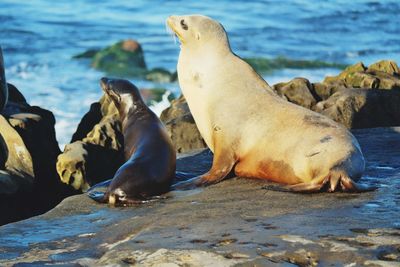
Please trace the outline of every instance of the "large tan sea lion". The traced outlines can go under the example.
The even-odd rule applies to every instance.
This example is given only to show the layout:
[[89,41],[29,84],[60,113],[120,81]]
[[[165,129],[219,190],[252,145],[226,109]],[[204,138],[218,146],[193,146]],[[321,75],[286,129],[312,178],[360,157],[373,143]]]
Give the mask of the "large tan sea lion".
[[199,15],[190,15],[186,16],[170,16],[167,20],[168,25],[180,40],[181,48],[178,63],[178,73],[179,83],[200,132],[208,146],[214,154],[212,167],[208,172],[192,180],[197,185],[215,184],[223,179],[233,170],[237,176],[264,179],[286,185],[289,190],[301,192],[334,191],[338,190],[349,191],[360,191],[369,189],[354,182],[360,179],[365,167],[365,162],[359,144],[352,134],[342,126],[326,117],[281,99],[252,67],[232,52],[227,35],[222,25],[211,18]]
[[100,186],[109,185],[105,193],[95,192],[90,191],[89,196],[97,201],[114,205],[124,205],[137,204],[150,197],[162,194],[168,192],[172,182],[175,177],[176,161],[176,156],[175,149],[162,123],[158,118],[145,104],[136,86],[126,80],[101,78],[101,86],[103,90],[113,101],[119,112],[124,138],[124,156],[126,161],[116,172],[112,180],[107,181],[94,186],[92,188]]

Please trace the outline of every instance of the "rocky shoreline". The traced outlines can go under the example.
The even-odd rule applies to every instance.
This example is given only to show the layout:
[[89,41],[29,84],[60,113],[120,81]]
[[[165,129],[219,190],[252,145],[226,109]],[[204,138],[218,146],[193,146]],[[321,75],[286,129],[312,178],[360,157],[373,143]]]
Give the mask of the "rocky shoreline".
[[[398,219],[400,159],[398,153],[400,146],[400,111],[400,69],[394,61],[383,60],[366,67],[362,62],[349,66],[336,76],[325,78],[322,82],[312,83],[304,78],[296,78],[288,82],[275,84],[271,87],[281,97],[288,101],[323,114],[353,130],[361,145],[367,159],[367,172],[362,180],[380,188],[375,192],[357,195],[349,194],[324,194],[302,195],[274,192],[266,189],[265,184],[257,181],[236,178],[205,189],[184,192],[172,191],[163,199],[136,208],[112,209],[96,204],[82,193],[96,183],[111,178],[123,160],[123,138],[116,108],[107,96],[92,104],[89,111],[84,115],[71,140],[61,153],[55,135],[55,118],[50,111],[28,104],[21,92],[13,84],[8,84],[8,101],[0,116],[0,226],[47,212],[61,202],[56,208],[41,216],[0,227],[0,265],[10,266],[19,262],[30,262],[56,264],[154,264],[167,261],[176,265],[207,266],[207,262],[219,262],[221,266],[264,264],[270,266],[287,262],[302,266],[311,266],[336,262],[381,266],[400,261],[399,223]],[[180,156],[178,170],[199,175],[208,170],[212,157],[208,150],[198,153],[206,146],[197,128],[184,97],[180,95],[160,116]],[[159,69],[147,70],[140,44],[128,39],[103,50],[80,55],[75,58],[91,58],[93,67],[106,71],[115,69],[110,62],[120,65],[119,74],[162,82],[176,81],[176,74]],[[270,61],[252,59],[249,63],[269,71],[265,64],[289,64],[281,58]],[[141,90],[149,101],[160,98],[167,91]],[[46,228],[54,229],[47,241]],[[126,73],[125,68],[129,68],[134,72]],[[296,66],[306,63],[299,61]]]
[[[11,266],[15,264],[86,266],[110,265],[115,266],[143,265],[150,266],[203,266],[346,266],[397,266],[400,260],[399,181],[400,169],[398,152],[400,148],[400,128],[355,129],[354,134],[358,139],[365,154],[368,166],[362,182],[380,186],[377,191],[360,194],[339,193],[327,194],[294,194],[268,190],[265,182],[240,178],[234,178],[200,190],[173,191],[160,200],[129,208],[112,208],[96,203],[84,195],[73,196],[66,199],[54,209],[43,215],[1,227],[0,266]],[[178,158],[178,170],[202,173],[210,167],[212,157],[211,152],[205,151]]]

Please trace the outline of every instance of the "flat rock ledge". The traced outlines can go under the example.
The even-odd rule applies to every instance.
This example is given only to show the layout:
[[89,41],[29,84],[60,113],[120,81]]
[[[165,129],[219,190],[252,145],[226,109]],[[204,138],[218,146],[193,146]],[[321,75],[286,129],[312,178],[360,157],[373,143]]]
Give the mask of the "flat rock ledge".
[[[187,191],[173,191],[161,199],[143,204],[137,207],[113,208],[95,203],[85,195],[71,196],[46,214],[0,227],[0,266],[105,266],[286,266],[400,266],[400,127],[356,130],[354,132],[361,145],[367,160],[367,170],[361,182],[379,187],[376,191],[362,194],[336,193],[308,194],[295,194],[268,190],[265,182],[250,179],[234,178],[206,188]],[[206,150],[199,153],[182,157],[178,160],[178,169],[198,173],[206,171],[211,163],[212,155]]]

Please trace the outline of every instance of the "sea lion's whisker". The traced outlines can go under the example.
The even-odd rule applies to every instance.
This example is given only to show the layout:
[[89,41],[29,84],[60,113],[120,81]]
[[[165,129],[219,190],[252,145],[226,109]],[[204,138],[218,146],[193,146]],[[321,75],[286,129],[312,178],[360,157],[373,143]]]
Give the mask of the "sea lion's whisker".
[[165,23],[167,33],[173,38],[174,42],[175,45],[177,42],[176,37],[177,37],[174,31],[169,27],[168,23]]

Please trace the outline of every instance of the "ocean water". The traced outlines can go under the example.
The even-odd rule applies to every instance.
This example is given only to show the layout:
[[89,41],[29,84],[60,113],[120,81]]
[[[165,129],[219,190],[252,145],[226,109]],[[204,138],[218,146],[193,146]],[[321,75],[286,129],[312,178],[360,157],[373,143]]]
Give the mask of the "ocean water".
[[[138,40],[142,45],[145,52],[146,62],[149,68],[158,67],[175,70],[179,47],[166,31],[165,20],[169,15],[198,13],[210,16],[220,21],[228,32],[233,50],[242,57],[270,57],[283,56],[294,59],[321,60],[331,62],[350,64],[362,61],[366,64],[382,59],[393,59],[400,63],[400,1],[394,0],[368,1],[356,0],[351,1],[345,0],[310,1],[302,0],[278,0],[238,1],[231,0],[209,1],[150,0],[120,1],[68,0],[49,1],[42,0],[22,1],[0,0],[0,43],[4,53],[7,79],[21,90],[30,104],[40,106],[50,110],[55,114],[57,137],[61,146],[69,142],[70,138],[82,116],[88,109],[90,104],[99,99],[102,93],[98,81],[105,74],[90,68],[88,62],[73,60],[72,56],[91,48],[102,48],[123,39],[132,38]],[[337,74],[340,70],[332,69],[296,70],[284,69],[269,74],[264,78],[271,84],[288,80],[300,76],[315,81],[321,80],[324,76]],[[140,80],[132,80],[140,88],[163,87],[178,95],[180,89],[177,83],[160,85]],[[168,102],[164,101],[152,107],[158,113],[168,106]]]

